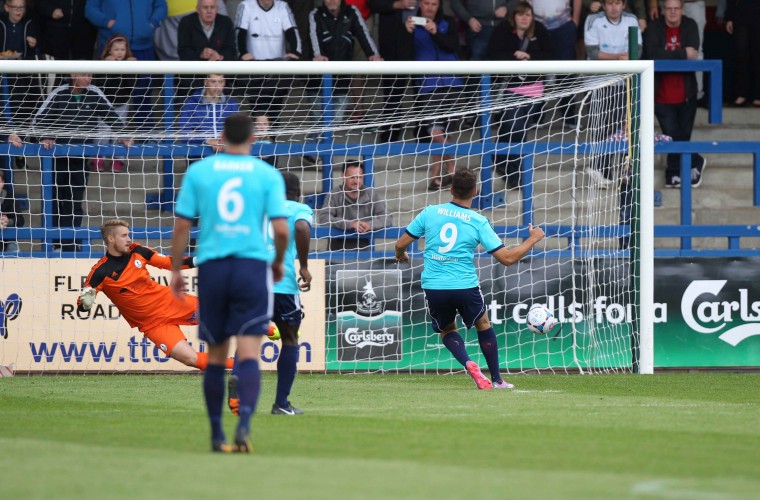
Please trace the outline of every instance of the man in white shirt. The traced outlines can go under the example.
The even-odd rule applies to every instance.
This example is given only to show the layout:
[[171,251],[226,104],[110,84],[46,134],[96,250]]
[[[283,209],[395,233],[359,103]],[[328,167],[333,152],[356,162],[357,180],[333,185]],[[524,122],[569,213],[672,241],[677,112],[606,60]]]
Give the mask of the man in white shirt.
[[639,51],[641,55],[642,38],[637,19],[635,15],[624,11],[626,4],[625,0],[604,0],[603,8],[600,12],[587,16],[584,32],[584,40],[589,60],[629,60],[628,47],[628,32],[630,27],[635,27],[637,31]]
[[[286,2],[279,0],[246,0],[239,4],[235,22],[240,59],[244,61],[279,60],[299,60],[302,54],[302,44],[292,11]],[[256,76],[239,78],[236,85],[251,105],[253,113],[267,115],[271,122],[275,122],[281,113],[285,96],[293,82],[293,78],[285,76]]]

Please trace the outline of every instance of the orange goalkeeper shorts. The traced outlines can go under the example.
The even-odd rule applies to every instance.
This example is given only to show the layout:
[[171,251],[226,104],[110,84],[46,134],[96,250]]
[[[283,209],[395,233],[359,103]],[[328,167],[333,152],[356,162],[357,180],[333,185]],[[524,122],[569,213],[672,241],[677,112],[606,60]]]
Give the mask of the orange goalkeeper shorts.
[[179,325],[198,325],[198,317],[197,313],[198,303],[197,297],[191,295],[185,294],[185,301],[176,300],[163,311],[165,315],[161,324],[144,331],[144,336],[152,342],[166,354],[170,355],[177,343],[187,340]]

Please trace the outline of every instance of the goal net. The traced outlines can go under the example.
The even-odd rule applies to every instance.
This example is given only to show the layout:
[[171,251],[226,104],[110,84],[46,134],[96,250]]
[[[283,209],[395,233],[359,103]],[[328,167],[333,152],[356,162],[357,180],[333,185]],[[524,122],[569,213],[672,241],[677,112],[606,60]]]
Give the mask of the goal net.
[[[481,181],[474,208],[488,218],[508,248],[527,238],[529,222],[543,228],[547,237],[521,262],[505,268],[483,251],[475,259],[487,313],[496,331],[502,371],[506,373],[541,372],[652,372],[652,62],[568,63],[433,63],[213,63],[214,73],[198,74],[199,65],[187,63],[16,61],[4,65],[0,154],[4,176],[0,263],[2,267],[0,364],[24,372],[113,372],[187,369],[133,330],[101,292],[91,312],[77,312],[76,300],[84,279],[105,250],[99,229],[104,220],[117,217],[130,222],[132,240],[164,253],[170,253],[174,198],[188,165],[219,148],[223,117],[241,110],[254,118],[257,139],[251,153],[301,178],[302,201],[315,209],[310,258],[316,285],[303,295],[305,317],[301,329],[301,370],[348,372],[416,371],[449,373],[461,369],[431,327],[420,282],[424,239],[411,246],[410,264],[396,264],[392,245],[423,207],[450,201],[450,172],[464,168],[476,170]],[[533,304],[544,304],[560,321],[548,335],[535,335],[526,328],[525,316]],[[459,323],[470,356],[484,367],[474,328],[468,331]],[[279,342],[267,341],[261,351],[264,369],[276,366]],[[201,351],[195,327],[185,327],[188,340]],[[150,268],[153,279],[168,284],[167,272]],[[192,269],[187,275],[190,293],[198,293]]]

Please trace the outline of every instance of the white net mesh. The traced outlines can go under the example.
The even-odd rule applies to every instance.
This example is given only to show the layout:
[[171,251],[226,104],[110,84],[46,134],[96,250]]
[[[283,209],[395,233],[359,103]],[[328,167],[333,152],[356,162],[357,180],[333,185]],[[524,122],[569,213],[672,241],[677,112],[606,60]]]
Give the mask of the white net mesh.
[[[324,307],[324,348],[308,345],[308,355],[323,360],[309,369],[352,371],[447,371],[461,369],[430,327],[420,283],[423,241],[413,249],[411,265],[397,265],[393,259],[393,243],[422,207],[451,200],[447,175],[457,168],[477,169],[482,183],[476,205],[509,247],[526,238],[529,221],[544,228],[548,237],[523,261],[506,269],[485,253],[476,259],[487,310],[497,334],[503,371],[629,371],[635,368],[638,275],[636,242],[639,220],[635,206],[638,165],[638,81],[634,73],[582,74],[524,74],[525,66],[491,65],[492,76],[473,74],[429,76],[397,73],[352,75],[336,64],[338,75],[242,75],[219,63],[221,73],[212,75],[132,75],[122,71],[86,76],[88,68],[65,71],[59,63],[24,74],[4,75],[5,115],[0,132],[11,144],[2,144],[7,197],[15,198],[16,222],[3,229],[3,335],[0,339],[0,364],[31,371],[120,371],[182,368],[133,331],[101,294],[90,314],[77,313],[74,305],[82,280],[104,251],[98,228],[106,218],[121,217],[132,223],[132,239],[168,254],[171,240],[173,200],[184,171],[193,160],[212,154],[219,142],[224,117],[241,109],[256,119],[257,141],[252,152],[301,177],[304,201],[315,208],[318,223],[313,229],[312,258],[325,260],[324,291],[313,309]],[[546,304],[561,322],[548,336],[536,336],[524,327],[526,311],[534,303]],[[362,161],[364,191],[347,197],[342,187],[354,171],[343,167],[355,160]],[[483,366],[475,331],[460,329],[470,355]],[[275,361],[278,348],[269,344],[264,356]],[[193,328],[186,330],[189,340],[198,342]],[[143,84],[146,98],[135,95]]]

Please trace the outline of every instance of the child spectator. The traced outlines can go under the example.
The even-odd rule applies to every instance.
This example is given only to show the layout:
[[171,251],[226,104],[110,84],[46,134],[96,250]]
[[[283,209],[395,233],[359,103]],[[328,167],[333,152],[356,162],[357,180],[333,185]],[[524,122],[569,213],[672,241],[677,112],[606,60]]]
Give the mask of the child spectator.
[[[112,105],[115,113],[120,117],[122,121],[126,123],[131,95],[137,78],[133,75],[108,74],[99,76],[95,81],[95,86],[100,88]],[[112,61],[137,61],[132,53],[127,38],[120,34],[115,34],[108,39],[101,55],[101,60]],[[95,171],[101,172],[106,170],[106,161],[101,156],[94,159],[93,166]],[[113,159],[111,166],[112,172],[119,173],[124,171],[124,163],[122,159]],[[114,142],[107,139],[98,142],[102,145],[112,144]],[[107,131],[111,128],[103,124]]]

